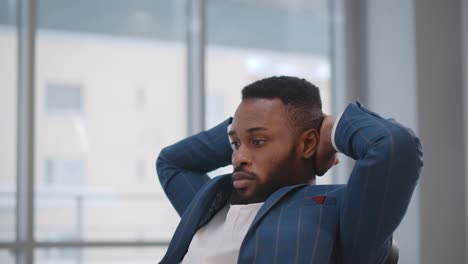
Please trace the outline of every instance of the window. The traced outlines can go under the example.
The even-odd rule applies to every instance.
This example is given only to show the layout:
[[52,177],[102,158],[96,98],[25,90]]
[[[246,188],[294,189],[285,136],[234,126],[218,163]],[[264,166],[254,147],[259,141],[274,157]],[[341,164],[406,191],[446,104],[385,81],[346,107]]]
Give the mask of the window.
[[135,166],[135,170],[136,178],[140,181],[144,181],[146,178],[146,171],[148,163],[147,161],[141,158],[140,158],[136,160]]
[[[18,117],[17,108],[18,67],[17,66],[18,42],[16,22],[16,7],[17,1],[4,1],[0,0],[0,118],[1,122],[0,135],[0,232],[0,242],[12,242],[15,238],[15,230],[16,192],[15,190],[16,180],[17,129],[16,131]],[[8,258],[11,254],[5,250],[0,252],[0,263],[13,263],[13,259]]]
[[0,250],[0,263],[5,264],[14,264],[15,262],[15,257],[13,251],[14,250],[9,251],[5,250]]
[[144,108],[146,103],[146,91],[144,87],[142,87],[138,86],[135,91],[135,99],[136,107],[139,108]]
[[46,184],[53,185],[79,185],[83,183],[83,161],[79,159],[52,158],[46,160],[46,174],[45,180]]
[[[157,179],[154,167],[155,154],[163,147],[186,135],[185,82],[186,57],[185,36],[185,1],[160,0],[156,1],[123,1],[117,4],[112,0],[93,1],[89,0],[79,1],[66,0],[62,1],[40,0],[38,4],[38,25],[36,47],[36,93],[38,104],[36,119],[36,159],[40,161],[36,167],[36,185],[35,236],[38,241],[167,241],[177,224],[179,217],[165,197]],[[61,117],[63,113],[81,114]],[[46,105],[46,116],[41,112]],[[142,177],[151,179],[150,184]],[[42,105],[41,95],[45,95]]]
[[[320,88],[324,112],[329,113],[331,109],[330,84],[329,31],[329,5],[327,0],[307,1],[295,1],[291,3],[287,1],[225,1],[207,0],[207,30],[208,42],[206,54],[206,99],[207,109],[206,113],[207,127],[211,127],[233,115],[241,99],[241,91],[243,87],[257,80],[275,75],[286,75],[299,76],[305,78]],[[210,173],[210,175],[232,172],[232,165],[223,169]],[[318,183],[327,183],[331,182],[331,177],[319,177]]]
[[[156,156],[162,148],[186,136],[188,124],[186,74],[195,64],[187,65],[187,45],[194,45],[186,39],[189,3],[206,4],[206,23],[203,28],[207,32],[206,67],[206,92],[207,126],[211,126],[232,115],[240,99],[240,88],[254,80],[275,74],[295,74],[304,76],[322,88],[326,108],[330,72],[328,58],[326,1],[299,1],[292,4],[287,1],[211,1],[162,0],[121,1],[105,0],[62,1],[39,0],[36,7],[37,15],[35,50],[35,84],[34,135],[29,131],[18,131],[35,139],[33,237],[22,243],[15,242],[15,220],[16,108],[18,52],[16,25],[17,1],[0,0],[0,84],[7,89],[0,89],[0,117],[6,128],[0,130],[0,144],[3,148],[0,157],[0,240],[10,244],[1,244],[0,263],[13,263],[16,253],[35,252],[35,263],[148,263],[160,259],[180,219],[159,186],[154,166]],[[70,247],[66,242],[76,243],[77,247]],[[120,241],[124,247],[113,248]],[[150,247],[138,247],[142,243]]]
[[46,90],[46,106],[47,112],[52,113],[78,113],[82,112],[82,88],[79,84],[56,83],[48,83]]

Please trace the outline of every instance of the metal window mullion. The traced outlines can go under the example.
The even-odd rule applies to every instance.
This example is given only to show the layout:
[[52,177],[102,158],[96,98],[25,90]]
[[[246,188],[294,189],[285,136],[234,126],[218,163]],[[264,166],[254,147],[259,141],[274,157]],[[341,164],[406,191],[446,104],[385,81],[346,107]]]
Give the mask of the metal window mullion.
[[36,13],[36,0],[20,0],[18,8],[18,87],[17,110],[17,174],[16,195],[17,199],[16,212],[16,243],[23,246],[17,249],[16,264],[32,264],[34,252],[34,175],[34,91],[35,47]]
[[192,1],[188,1],[188,18],[187,29],[188,33],[187,40],[187,115],[188,126],[187,128],[188,136],[204,130],[205,122],[205,90],[204,86],[205,72],[205,34],[206,30],[205,19],[205,0],[194,0]]
[[[332,23],[330,24],[331,50],[330,54],[332,70],[332,77],[331,81],[333,114],[337,115],[344,110],[348,103],[355,100],[359,100],[365,104],[367,96],[365,76],[366,69],[365,56],[365,18],[363,17],[365,13],[365,1],[361,0],[334,0],[329,2],[329,10]],[[346,183],[354,165],[354,161],[342,154],[339,154],[340,166],[335,167],[332,182],[342,184]]]
[[[102,241],[84,241],[78,240],[76,241],[37,241],[32,244],[33,249],[36,248],[101,248],[108,247],[106,248],[137,247],[167,247],[171,241],[112,241],[108,240]],[[12,249],[19,250],[27,247],[26,243],[18,242],[0,242],[0,249]]]

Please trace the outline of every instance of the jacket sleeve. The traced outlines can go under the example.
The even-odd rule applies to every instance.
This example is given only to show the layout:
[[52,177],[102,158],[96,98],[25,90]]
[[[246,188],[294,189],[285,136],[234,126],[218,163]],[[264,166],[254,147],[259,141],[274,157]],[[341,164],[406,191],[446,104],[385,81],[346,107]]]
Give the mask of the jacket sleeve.
[[422,166],[422,149],[420,141],[412,131],[389,119],[384,119],[366,109],[358,103],[348,105],[341,117],[335,132],[335,143],[340,152],[356,160],[355,165],[350,176],[343,201],[340,210],[340,240],[343,263],[383,263],[390,252],[392,235],[406,213],[411,197],[419,178]]
[[227,129],[230,119],[229,119],[213,128],[182,140],[170,146],[164,148],[160,153],[156,162],[156,169],[159,180],[167,196],[179,215],[181,216],[200,188],[210,179],[207,173],[218,168],[231,164],[232,149],[231,149],[227,134]]

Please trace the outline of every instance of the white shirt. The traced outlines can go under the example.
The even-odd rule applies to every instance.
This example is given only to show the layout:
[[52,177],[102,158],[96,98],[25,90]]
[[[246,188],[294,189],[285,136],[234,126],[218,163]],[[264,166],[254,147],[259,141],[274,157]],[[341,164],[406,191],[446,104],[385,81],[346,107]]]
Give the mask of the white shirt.
[[192,240],[187,253],[181,263],[184,264],[193,263],[214,264],[237,263],[240,246],[252,222],[263,203],[254,203],[245,205],[228,205],[223,208],[204,226],[197,231]]

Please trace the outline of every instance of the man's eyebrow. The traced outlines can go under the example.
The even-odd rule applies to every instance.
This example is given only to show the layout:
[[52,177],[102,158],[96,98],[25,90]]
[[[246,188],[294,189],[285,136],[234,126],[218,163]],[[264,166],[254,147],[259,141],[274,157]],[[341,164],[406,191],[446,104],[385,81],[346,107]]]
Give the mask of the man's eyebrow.
[[[247,134],[248,133],[252,133],[258,131],[263,131],[268,129],[264,127],[252,127],[254,128],[250,128],[246,129]],[[230,130],[228,133],[229,136],[233,136],[237,134],[236,133],[234,130]]]
[[254,128],[250,128],[246,129],[246,132],[250,133],[258,131],[263,131],[268,129],[264,127],[252,127]]

